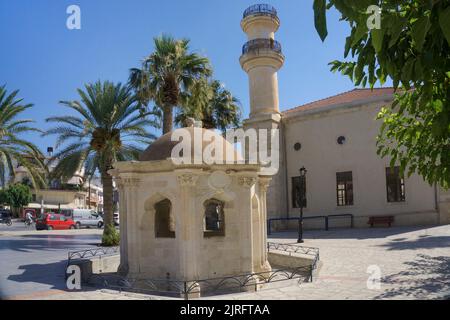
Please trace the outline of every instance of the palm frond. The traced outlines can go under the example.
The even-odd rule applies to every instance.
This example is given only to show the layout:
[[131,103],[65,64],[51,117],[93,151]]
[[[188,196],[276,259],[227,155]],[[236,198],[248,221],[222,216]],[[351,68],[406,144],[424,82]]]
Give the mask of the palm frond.
[[29,119],[17,119],[24,111],[32,107],[32,104],[24,104],[22,99],[17,98],[19,92],[17,89],[8,95],[5,84],[0,87],[0,181],[3,186],[7,180],[6,175],[7,173],[10,181],[13,181],[15,174],[13,162],[20,163],[29,173],[34,187],[44,186],[45,182],[46,167],[43,161],[44,157],[38,147],[32,143],[19,137],[19,134],[37,132],[41,131],[30,125],[33,121]]

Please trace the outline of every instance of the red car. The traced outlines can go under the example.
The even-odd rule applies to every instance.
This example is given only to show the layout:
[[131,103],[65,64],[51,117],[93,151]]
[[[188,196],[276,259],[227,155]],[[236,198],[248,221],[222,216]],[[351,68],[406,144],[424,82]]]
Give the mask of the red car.
[[36,230],[56,230],[75,229],[76,226],[74,221],[70,218],[60,214],[49,213],[45,213],[39,217],[36,221]]

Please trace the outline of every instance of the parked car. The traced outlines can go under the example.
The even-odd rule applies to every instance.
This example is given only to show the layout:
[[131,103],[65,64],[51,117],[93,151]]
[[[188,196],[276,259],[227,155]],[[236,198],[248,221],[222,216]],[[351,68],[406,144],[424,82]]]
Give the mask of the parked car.
[[[119,217],[119,213],[114,213],[113,216],[113,222],[116,227],[119,226],[120,222]],[[103,218],[104,218],[104,213],[102,212],[97,213]]]
[[103,219],[100,215],[95,212],[95,211],[87,209],[73,209],[72,216],[71,218],[75,221],[75,225],[77,229],[81,228],[82,227],[93,227],[102,228],[104,224]]
[[56,230],[75,229],[76,226],[74,221],[70,218],[60,214],[46,213],[38,217],[36,221],[36,230]]

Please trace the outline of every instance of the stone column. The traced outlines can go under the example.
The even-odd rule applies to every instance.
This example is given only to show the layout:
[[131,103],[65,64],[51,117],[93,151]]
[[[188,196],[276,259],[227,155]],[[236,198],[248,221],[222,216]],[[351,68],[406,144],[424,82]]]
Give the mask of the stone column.
[[116,179],[119,195],[119,206],[120,222],[119,226],[120,230],[120,264],[118,269],[118,273],[124,276],[128,274],[129,269],[128,260],[128,249],[127,216],[127,206],[125,190],[124,184],[122,183],[122,179],[118,178]]
[[[133,177],[120,177],[125,190],[126,216],[125,226],[123,230],[126,230],[127,248],[128,272],[132,274],[139,274],[140,270],[140,240],[139,238],[140,232],[138,232],[140,223],[138,220],[138,207],[139,199],[138,194],[140,179]],[[122,225],[122,217],[120,222]]]
[[260,195],[261,205],[261,223],[260,230],[262,237],[261,249],[263,253],[262,258],[261,264],[264,271],[272,271],[270,264],[268,260],[267,243],[267,207],[266,200],[267,202],[266,196],[269,185],[271,179],[267,177],[260,177],[259,180]]
[[256,177],[250,176],[238,176],[238,183],[242,190],[242,192],[239,198],[239,206],[242,210],[240,214],[240,225],[241,223],[240,231],[241,253],[241,271],[245,273],[249,272],[253,272],[253,261],[254,253],[253,255],[254,247],[253,249],[252,218],[252,192],[257,181]]
[[180,187],[179,216],[176,232],[180,258],[180,272],[183,280],[188,282],[186,287],[191,288],[195,288],[194,292],[188,294],[188,298],[195,298],[200,297],[200,286],[194,280],[198,280],[198,258],[200,254],[200,241],[199,236],[202,230],[198,229],[202,227],[198,222],[198,216],[202,212],[197,212],[195,195],[196,193],[196,186],[199,176],[193,173],[182,173],[177,176],[178,183]]

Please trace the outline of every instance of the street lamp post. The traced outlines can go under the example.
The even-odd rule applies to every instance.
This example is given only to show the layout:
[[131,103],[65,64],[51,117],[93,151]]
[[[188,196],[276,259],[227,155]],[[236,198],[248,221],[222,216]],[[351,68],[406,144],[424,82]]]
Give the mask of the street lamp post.
[[297,243],[302,243],[304,242],[303,237],[303,211],[304,203],[306,192],[305,187],[306,189],[306,182],[305,180],[307,171],[304,166],[299,170],[300,172],[300,184],[301,186],[299,194],[300,204],[300,214],[298,226],[298,238]]

